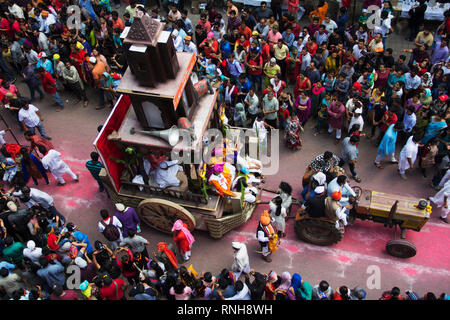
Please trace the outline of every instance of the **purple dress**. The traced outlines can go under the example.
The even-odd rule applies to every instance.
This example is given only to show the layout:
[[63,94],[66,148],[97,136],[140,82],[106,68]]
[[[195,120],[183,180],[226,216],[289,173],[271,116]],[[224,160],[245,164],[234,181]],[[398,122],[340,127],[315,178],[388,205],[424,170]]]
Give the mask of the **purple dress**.
[[303,110],[296,109],[297,111],[297,116],[302,125],[304,125],[306,123],[310,116],[311,106],[311,100],[308,96],[306,100],[302,100],[300,95],[299,95],[296,100],[295,103],[295,107],[297,108],[300,106],[304,107],[305,105],[307,109]]
[[336,102],[332,102],[329,107],[327,111],[329,117],[328,118],[328,122],[330,126],[334,129],[342,129],[345,111],[345,107],[343,104],[337,105],[337,103]]
[[141,221],[140,220],[134,208],[129,207],[126,211],[122,212],[118,211],[116,211],[115,216],[118,218],[122,225],[122,234],[123,238],[128,237],[127,231],[128,229],[132,229],[136,231],[137,224]]

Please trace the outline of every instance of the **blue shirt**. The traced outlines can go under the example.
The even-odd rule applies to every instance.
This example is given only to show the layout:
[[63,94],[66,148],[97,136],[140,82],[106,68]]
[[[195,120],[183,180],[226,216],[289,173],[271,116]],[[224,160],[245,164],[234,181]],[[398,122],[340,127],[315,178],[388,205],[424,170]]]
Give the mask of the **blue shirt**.
[[410,115],[409,116],[406,112],[404,115],[403,121],[404,129],[405,132],[411,132],[412,128],[415,126],[416,122],[416,117],[415,113],[413,113]]
[[288,36],[285,30],[282,34],[283,39],[287,44],[288,47],[291,47],[293,44],[295,39],[295,35],[291,32]]
[[97,17],[94,10],[92,6],[91,0],[87,0],[83,1],[84,0],[79,0],[78,4],[79,4],[80,7],[86,9],[89,13],[90,17],[95,20],[97,20]]
[[[77,241],[78,242],[83,242],[87,244],[86,250],[87,254],[89,254],[93,252],[94,250],[88,238],[87,234],[85,234],[77,230],[78,231],[75,231],[73,235]],[[82,247],[78,247],[79,250]]]
[[246,82],[242,84],[242,81],[241,84],[241,92],[246,93],[248,93],[251,87],[252,87],[252,83],[250,82],[248,78],[246,78]]
[[48,59],[47,60],[46,58],[44,63],[42,59],[39,59],[36,65],[36,69],[42,67],[51,74],[53,75],[54,73],[53,67],[53,63]]
[[337,178],[335,178],[328,184],[327,189],[327,195],[331,197],[334,192],[337,191],[341,190],[342,194],[342,198],[341,198],[340,202],[347,202],[350,195],[352,196],[356,196],[356,194],[346,182],[343,186],[340,186],[337,182]]
[[53,264],[49,264],[46,268],[39,269],[37,272],[38,276],[45,280],[49,287],[51,288],[56,284],[63,286],[64,286],[66,278],[65,279],[64,268],[59,261],[54,261]]
[[227,59],[228,57],[232,52],[233,51],[229,42],[227,41],[223,41],[220,43],[220,47],[223,57],[223,59]]
[[193,32],[194,27],[193,26],[191,21],[187,16],[185,20],[183,20],[186,28],[186,32],[190,34],[194,33]]
[[421,78],[417,75],[413,78],[409,72],[405,74],[405,89],[409,90],[412,89],[417,89],[421,83]]

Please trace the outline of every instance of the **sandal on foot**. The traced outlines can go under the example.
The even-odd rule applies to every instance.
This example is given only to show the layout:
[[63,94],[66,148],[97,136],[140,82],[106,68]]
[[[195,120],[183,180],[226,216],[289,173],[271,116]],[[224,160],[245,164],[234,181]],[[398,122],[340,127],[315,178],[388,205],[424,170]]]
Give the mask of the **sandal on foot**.
[[384,169],[384,167],[380,164],[378,164],[374,162],[374,165],[379,169]]

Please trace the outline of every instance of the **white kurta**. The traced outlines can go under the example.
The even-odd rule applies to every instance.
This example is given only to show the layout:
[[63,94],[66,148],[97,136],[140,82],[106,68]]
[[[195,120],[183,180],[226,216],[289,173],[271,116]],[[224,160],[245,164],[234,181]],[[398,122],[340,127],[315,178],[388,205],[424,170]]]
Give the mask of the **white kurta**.
[[447,181],[441,190],[435,194],[435,196],[429,198],[433,203],[437,205],[437,207],[443,207],[445,203],[444,204],[445,197],[447,197],[446,204],[447,204],[447,208],[442,208],[442,213],[441,217],[446,218],[450,210],[449,211],[450,205],[450,181]]
[[413,165],[417,157],[418,149],[419,145],[416,143],[412,141],[413,137],[412,135],[408,140],[404,147],[402,149],[400,153],[399,162],[399,169],[402,174],[408,169],[410,168],[410,164],[409,163],[408,158],[411,158]]
[[77,180],[77,176],[71,171],[69,167],[65,162],[60,159],[61,153],[51,148],[47,153],[42,159],[42,164],[45,169],[50,171],[55,178],[59,180],[60,183],[66,183],[62,177],[63,174],[67,172],[73,179]]
[[164,188],[168,186],[179,186],[180,182],[178,178],[177,179],[177,174],[179,171],[183,171],[183,168],[179,165],[177,164],[179,160],[175,160],[171,161],[163,161],[168,164],[168,169],[166,170],[160,168],[156,168],[155,173],[155,182],[160,186],[158,187]]
[[274,202],[270,201],[269,203],[270,209],[270,215],[273,220],[273,221],[272,225],[278,230],[284,233],[285,231],[286,223],[285,218],[287,217],[286,208],[282,207],[281,206],[281,211],[279,216],[276,215],[277,206]]
[[232,243],[233,247],[239,247],[239,249],[238,250],[234,252],[234,260],[233,264],[231,268],[234,273],[235,273],[236,277],[237,280],[242,272],[247,273],[250,271],[249,259],[246,246],[244,243],[238,242],[234,242]]

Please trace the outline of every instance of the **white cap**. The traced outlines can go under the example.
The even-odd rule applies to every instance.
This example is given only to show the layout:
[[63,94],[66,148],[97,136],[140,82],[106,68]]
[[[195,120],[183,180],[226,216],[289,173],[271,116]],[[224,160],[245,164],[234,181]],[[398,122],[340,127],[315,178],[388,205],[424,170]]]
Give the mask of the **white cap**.
[[317,181],[319,184],[320,185],[324,185],[326,181],[326,175],[324,173],[320,172],[316,173],[313,177],[313,179]]
[[362,108],[358,108],[353,112],[356,114],[362,114]]
[[89,62],[95,64],[97,60],[96,59],[95,57],[90,57],[89,60]]
[[88,266],[87,261],[80,257],[78,257],[74,259],[75,264],[79,267],[82,268],[84,268]]
[[122,212],[123,210],[124,212],[125,208],[124,204],[120,203],[116,203],[115,206],[117,210]]
[[314,190],[314,191],[316,194],[320,194],[324,192],[325,191],[325,187],[323,186],[317,186]]
[[270,60],[270,62],[276,63],[276,60],[273,56]]

